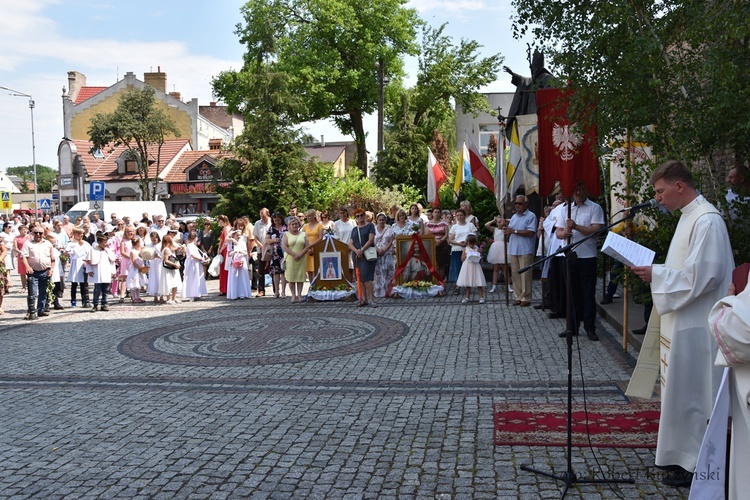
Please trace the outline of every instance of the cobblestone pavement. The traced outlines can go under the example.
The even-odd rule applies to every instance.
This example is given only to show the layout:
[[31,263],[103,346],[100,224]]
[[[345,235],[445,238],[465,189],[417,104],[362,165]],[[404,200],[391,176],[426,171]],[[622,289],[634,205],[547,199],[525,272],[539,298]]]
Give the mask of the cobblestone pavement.
[[[0,497],[5,498],[411,498],[558,498],[564,486],[560,481],[520,470],[521,463],[562,474],[566,468],[565,447],[493,446],[492,403],[506,401],[563,403],[566,399],[566,347],[557,334],[565,325],[532,308],[506,307],[503,295],[491,294],[487,304],[461,305],[457,296],[423,300],[382,299],[379,308],[358,308],[350,303],[308,303],[296,305],[270,297],[231,302],[216,296],[217,281],[209,281],[209,299],[172,306],[113,304],[107,313],[68,308],[36,321],[23,321],[25,299],[17,283],[3,305],[5,313],[0,319]],[[661,485],[651,449],[573,448],[572,467],[580,478],[633,477],[635,485],[574,484],[568,494],[571,498],[675,498],[688,493]],[[626,402],[621,388],[635,365],[632,355],[621,351],[621,336],[601,321],[598,344],[581,335],[574,344],[574,401],[583,401],[583,377],[588,402]]]

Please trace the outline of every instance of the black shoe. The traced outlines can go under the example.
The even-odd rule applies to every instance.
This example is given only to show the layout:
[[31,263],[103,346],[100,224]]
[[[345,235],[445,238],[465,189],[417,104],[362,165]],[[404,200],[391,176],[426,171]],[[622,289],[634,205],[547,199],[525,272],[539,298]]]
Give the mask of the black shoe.
[[92,314],[93,313],[98,311],[98,306],[94,305],[91,310]]
[[565,314],[560,312],[552,312],[548,313],[548,318],[551,319],[556,319],[565,318]]
[[681,468],[678,470],[672,471],[666,474],[662,479],[662,483],[667,486],[674,487],[690,487],[692,483],[693,474]]
[[50,313],[46,311],[42,311],[44,312],[38,313],[39,318],[40,317],[46,317],[50,316]]
[[54,303],[54,310],[61,310],[65,309],[59,302],[55,302],[57,303]]
[[647,325],[642,326],[644,327],[634,330],[632,330],[632,334],[637,335],[645,335],[647,329]]
[[607,305],[612,303],[613,301],[613,297],[608,295],[604,295],[606,296],[601,300],[600,304],[603,305]]
[[84,308],[87,308],[92,307],[92,304],[89,302],[85,302],[83,305]]
[[50,310],[49,305],[46,305],[43,310],[45,311],[43,312],[49,313]]
[[599,341],[599,338],[595,331],[592,330],[587,332],[587,337],[592,341]]
[[100,311],[107,312],[105,311],[109,311],[109,309],[107,305],[102,305],[100,309]]
[[38,318],[36,313],[29,313],[23,318],[26,320],[37,320]]
[[[558,336],[561,338],[566,338],[570,330],[566,330],[564,331],[559,333]],[[576,331],[572,333],[572,336],[576,336],[578,335],[578,331]]]

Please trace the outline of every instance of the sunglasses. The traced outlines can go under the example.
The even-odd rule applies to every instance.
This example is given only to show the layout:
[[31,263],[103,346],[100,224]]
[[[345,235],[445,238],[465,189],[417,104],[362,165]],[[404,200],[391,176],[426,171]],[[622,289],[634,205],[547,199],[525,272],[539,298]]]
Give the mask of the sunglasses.
[[525,205],[525,203],[523,202],[515,202],[515,205]]
[[366,216],[363,214],[359,214],[354,217],[358,218],[362,218]]
[[41,232],[36,232],[36,231],[32,233],[35,235],[42,235],[45,233]]

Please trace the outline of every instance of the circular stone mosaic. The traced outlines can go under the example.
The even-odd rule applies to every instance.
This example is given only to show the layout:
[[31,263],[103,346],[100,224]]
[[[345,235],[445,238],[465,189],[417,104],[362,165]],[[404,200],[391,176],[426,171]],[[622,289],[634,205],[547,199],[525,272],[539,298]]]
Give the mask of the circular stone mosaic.
[[247,366],[289,363],[322,359],[352,354],[378,348],[400,339],[408,332],[408,327],[400,322],[379,317],[336,314],[302,314],[291,316],[280,314],[257,315],[253,314],[246,317],[234,315],[220,318],[209,318],[188,324],[163,327],[150,330],[128,338],[118,346],[118,351],[129,357],[149,362],[193,366]]

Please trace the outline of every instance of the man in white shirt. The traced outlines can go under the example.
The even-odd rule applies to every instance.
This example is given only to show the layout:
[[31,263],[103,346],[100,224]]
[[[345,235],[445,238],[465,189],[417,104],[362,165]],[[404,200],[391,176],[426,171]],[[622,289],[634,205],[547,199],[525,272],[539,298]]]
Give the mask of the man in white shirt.
[[[572,303],[572,310],[568,311],[567,330],[560,333],[559,337],[566,337],[569,329],[573,336],[578,335],[579,326],[582,321],[589,340],[599,341],[596,331],[596,303],[597,243],[596,238],[590,238],[575,248],[576,258],[571,257],[569,266],[572,297],[568,299],[568,303]],[[570,238],[572,243],[580,241],[600,229],[605,223],[604,213],[601,206],[588,199],[588,193],[585,183],[581,181],[576,185],[572,200],[562,206],[563,213],[565,217],[563,223],[556,222],[556,234],[558,238]]]

